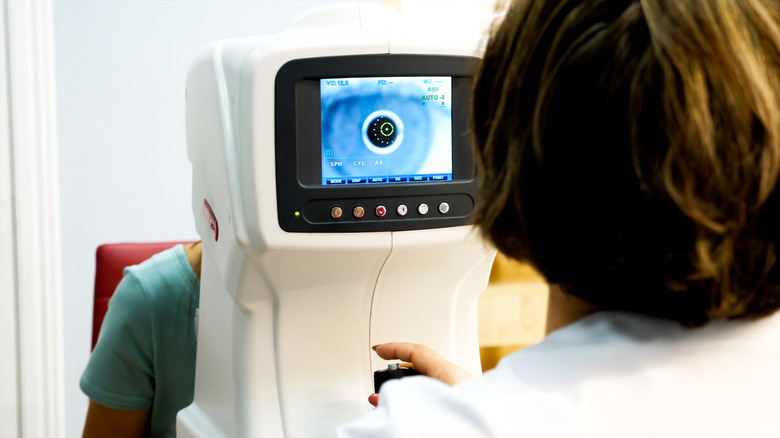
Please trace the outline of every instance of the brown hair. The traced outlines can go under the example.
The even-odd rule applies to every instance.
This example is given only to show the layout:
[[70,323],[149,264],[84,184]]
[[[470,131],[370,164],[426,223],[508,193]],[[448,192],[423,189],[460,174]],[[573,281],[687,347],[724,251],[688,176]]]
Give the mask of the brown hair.
[[571,0],[549,1],[515,1],[491,36],[473,92],[473,121],[481,185],[475,217],[484,235],[509,256],[532,263],[551,281],[601,307],[646,312],[698,326],[712,318],[731,318],[767,314],[780,307],[780,270],[777,263],[777,245],[780,228],[780,195],[776,189],[780,165],[780,10],[775,0]]

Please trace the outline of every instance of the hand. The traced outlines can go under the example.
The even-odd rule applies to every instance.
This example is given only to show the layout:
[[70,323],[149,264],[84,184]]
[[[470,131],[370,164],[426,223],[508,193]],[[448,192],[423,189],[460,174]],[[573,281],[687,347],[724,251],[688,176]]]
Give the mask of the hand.
[[414,368],[422,374],[436,379],[450,385],[453,385],[474,377],[463,369],[445,359],[440,355],[425,345],[409,343],[387,343],[374,346],[373,348],[381,358],[388,360],[400,360],[406,362],[410,362]]
[[[426,346],[421,344],[407,343],[388,343],[376,345],[372,347],[380,357],[386,360],[401,360],[407,363],[401,365],[406,366],[410,365],[422,374],[436,379],[450,385],[456,384],[469,379],[473,377],[470,373],[445,359],[433,350]],[[369,396],[368,400],[370,404],[377,407],[379,395],[375,393]]]

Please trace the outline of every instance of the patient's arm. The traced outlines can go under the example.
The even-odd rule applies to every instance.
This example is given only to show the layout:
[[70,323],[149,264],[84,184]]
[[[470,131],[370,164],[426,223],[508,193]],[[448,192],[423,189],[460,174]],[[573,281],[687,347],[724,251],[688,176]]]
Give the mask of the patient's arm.
[[132,437],[143,437],[148,436],[148,428],[150,416],[150,410],[126,410],[111,408],[100,404],[90,400],[83,436],[84,438],[99,437],[113,437],[117,438]]
[[392,360],[397,359],[403,361],[412,363],[415,369],[422,374],[436,379],[448,384],[453,385],[469,379],[473,377],[470,373],[443,358],[443,357],[430,348],[422,344],[406,343],[387,343],[375,346],[374,349],[381,358],[388,360]]

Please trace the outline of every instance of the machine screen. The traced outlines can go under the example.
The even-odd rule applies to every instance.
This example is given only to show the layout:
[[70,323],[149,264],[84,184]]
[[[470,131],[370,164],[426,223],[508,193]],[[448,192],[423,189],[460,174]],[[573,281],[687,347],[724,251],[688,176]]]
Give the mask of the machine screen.
[[348,186],[378,184],[396,184],[453,181],[452,100],[452,78],[444,76],[357,77],[320,79],[320,89],[322,186]]

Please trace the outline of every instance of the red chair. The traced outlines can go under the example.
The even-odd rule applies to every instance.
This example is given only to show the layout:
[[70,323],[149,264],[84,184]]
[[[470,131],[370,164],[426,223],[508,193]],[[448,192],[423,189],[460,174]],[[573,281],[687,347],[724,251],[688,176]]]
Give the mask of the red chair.
[[125,267],[138,264],[155,254],[170,248],[180,243],[187,244],[192,242],[154,242],[150,243],[127,243],[105,244],[99,246],[96,252],[96,269],[94,295],[92,341],[92,350],[97,341],[102,323],[108,308],[108,303],[116,288],[123,276],[123,271]]

